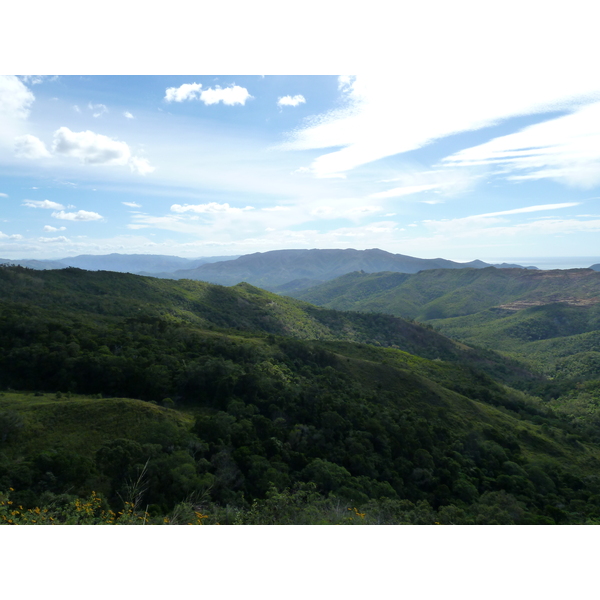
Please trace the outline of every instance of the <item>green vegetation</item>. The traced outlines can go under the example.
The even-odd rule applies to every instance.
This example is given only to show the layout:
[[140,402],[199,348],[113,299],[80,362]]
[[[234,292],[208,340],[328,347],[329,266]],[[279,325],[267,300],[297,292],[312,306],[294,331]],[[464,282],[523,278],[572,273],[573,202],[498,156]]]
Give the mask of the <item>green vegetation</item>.
[[546,381],[494,353],[464,346],[420,325],[390,316],[340,312],[315,307],[243,284],[228,288],[190,281],[169,281],[116,273],[68,270],[43,272],[13,267],[0,269],[0,461],[1,521],[30,522],[43,512],[45,523],[171,523],[594,523],[600,516],[600,430],[595,419],[581,418],[597,401],[596,387],[585,388],[589,400],[574,413],[509,385],[512,379],[543,387]]
[[600,273],[587,269],[548,271],[486,268],[482,269],[443,270],[424,271],[414,275],[387,273],[368,274],[355,272],[299,294],[300,298],[330,308],[391,314],[429,324],[441,333],[471,346],[492,349],[514,359],[531,370],[552,378],[589,378],[598,376],[598,332],[600,328]]

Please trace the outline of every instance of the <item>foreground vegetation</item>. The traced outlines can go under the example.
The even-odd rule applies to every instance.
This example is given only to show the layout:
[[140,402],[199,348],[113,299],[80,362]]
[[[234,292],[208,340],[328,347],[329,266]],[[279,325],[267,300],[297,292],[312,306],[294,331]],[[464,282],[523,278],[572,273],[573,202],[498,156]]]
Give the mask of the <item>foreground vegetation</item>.
[[[37,272],[13,267],[1,269],[0,347],[0,484],[3,522],[260,524],[265,523],[595,523],[600,517],[600,429],[593,419],[580,418],[586,407],[567,415],[557,406],[507,384],[516,378],[543,385],[543,378],[495,354],[458,344],[427,328],[394,317],[337,312],[278,297],[248,285],[226,288],[195,282],[169,281],[112,273],[73,270]],[[596,388],[589,388],[588,406],[594,403]]]

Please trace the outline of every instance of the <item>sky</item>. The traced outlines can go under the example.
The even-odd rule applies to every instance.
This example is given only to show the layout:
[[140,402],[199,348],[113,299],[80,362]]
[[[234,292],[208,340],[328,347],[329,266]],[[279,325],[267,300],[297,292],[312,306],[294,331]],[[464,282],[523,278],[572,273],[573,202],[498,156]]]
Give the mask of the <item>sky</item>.
[[[119,53],[85,71],[58,56],[40,62],[39,55],[0,78],[0,258],[57,258],[82,254],[135,253],[190,257],[235,255],[291,248],[376,248],[417,257],[462,260],[523,257],[586,257],[600,254],[600,86],[593,19],[585,19],[575,1],[572,12],[527,9],[528,4],[505,3],[502,10],[461,2],[432,19],[426,3],[389,26],[378,19],[382,34],[369,37],[373,47],[368,61],[353,53],[354,63],[322,59],[318,43],[302,69],[292,60],[287,76],[284,63],[264,61],[264,54],[248,45],[249,58],[234,50],[223,63],[197,70],[198,63],[182,60],[176,74],[154,74],[146,62],[127,64],[123,75],[117,66]],[[344,37],[359,22],[340,19]],[[283,48],[283,36],[274,41]]]

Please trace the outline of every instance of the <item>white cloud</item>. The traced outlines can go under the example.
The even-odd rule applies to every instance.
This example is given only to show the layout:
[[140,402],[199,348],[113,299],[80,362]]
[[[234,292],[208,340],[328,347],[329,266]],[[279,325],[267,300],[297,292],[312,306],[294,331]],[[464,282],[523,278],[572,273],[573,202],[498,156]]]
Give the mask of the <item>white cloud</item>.
[[125,111],[123,114],[127,119],[134,119],[135,117],[129,111]]
[[70,241],[69,239],[64,236],[58,236],[56,237],[42,237],[38,238],[38,241],[42,243],[69,243]]
[[252,98],[247,89],[234,85],[224,88],[217,86],[214,88],[202,89],[202,84],[192,83],[194,84],[184,84],[177,88],[173,87],[166,89],[164,100],[168,102],[180,102],[197,99],[201,100],[204,104],[209,105],[215,104],[222,102],[226,105],[233,105],[237,104],[244,105],[247,100]]
[[68,156],[79,158],[82,162],[92,164],[102,164],[125,165],[129,162],[131,155],[129,147],[125,142],[119,142],[108,137],[88,130],[76,133],[64,126],[55,131],[53,148],[54,152]]
[[338,89],[344,93],[351,93],[352,89],[356,77],[354,76],[343,75],[338,77]]
[[0,197],[3,197],[8,198],[8,194],[4,193],[0,193]]
[[39,201],[25,199],[22,205],[33,208],[38,208],[58,210],[64,210],[64,205],[51,201],[47,200]]
[[577,206],[581,203],[578,202],[573,202],[569,203],[562,203],[542,205],[538,205],[496,212],[477,215],[475,217],[490,217],[503,215],[518,214],[559,209]]
[[129,165],[131,170],[141,175],[145,175],[151,173],[155,171],[155,167],[151,166],[147,159],[133,156],[129,161]]
[[123,205],[135,208],[139,208],[143,205],[138,204],[134,202],[122,202]]
[[62,227],[58,228],[48,225],[44,226],[43,230],[47,232],[54,232],[66,230],[66,227]]
[[[521,223],[513,225],[501,226],[499,224],[509,222],[503,216],[561,209],[577,206],[581,203],[565,203],[542,205],[537,205],[502,211],[468,216],[461,218],[442,220],[423,220],[424,225],[436,232],[450,235],[475,237],[481,235],[484,230],[484,235],[501,235],[501,231],[511,235],[521,232],[538,230],[538,232],[549,231],[549,228],[555,229],[556,223],[564,223],[574,230],[584,231],[597,221],[563,220],[553,217],[540,217],[534,223]],[[541,223],[549,223],[554,224],[546,226]]]
[[[444,51],[443,58],[436,52],[408,52],[392,78],[387,72],[339,79],[344,106],[306,121],[305,125],[291,133],[289,141],[279,147],[285,149],[333,149],[314,160],[311,167],[318,176],[325,177],[345,172],[375,160],[416,149],[444,137],[493,125],[509,117],[560,110],[573,110],[600,97],[600,83],[589,74],[594,71],[591,57],[581,56],[571,48],[550,48],[543,61],[535,64],[535,76],[532,75],[531,51],[521,56],[503,39],[497,50],[491,45],[479,57],[473,53],[474,47],[462,48],[462,42],[453,40]],[[461,49],[467,52],[469,63],[461,53]],[[480,60],[480,68],[473,67]]]
[[93,117],[97,118],[108,112],[108,108],[103,104],[92,104],[91,101],[88,105],[88,108],[93,111]]
[[23,236],[19,234],[15,234],[11,235],[5,234],[4,233],[0,231],[0,239],[4,239],[13,240],[17,241],[23,239]]
[[103,218],[100,214],[93,212],[82,210],[75,212],[66,212],[62,209],[61,211],[52,213],[52,217],[59,219],[73,221],[92,221],[99,220]]
[[27,135],[17,137],[15,140],[15,155],[22,158],[35,159],[52,156],[46,148],[45,144],[38,138],[32,135],[27,134]]
[[81,113],[81,110],[78,105],[73,105],[73,108],[76,112]]
[[277,102],[277,105],[281,107],[284,106],[290,106],[295,107],[306,102],[306,101],[303,95],[297,95],[293,96],[287,95],[288,96],[280,97]]
[[66,127],[61,127],[55,132],[53,147],[54,152],[67,156],[79,158],[85,164],[99,164],[121,166],[129,165],[132,171],[144,175],[154,171],[154,167],[150,165],[147,159],[133,156],[127,143],[118,141],[106,136],[89,131],[75,132]]
[[186,100],[194,99],[199,97],[202,86],[203,85],[194,83],[192,84],[183,84],[178,88],[172,87],[166,89],[165,97],[164,100],[168,102],[182,102]]
[[218,86],[202,91],[199,99],[207,105],[217,104],[222,101],[226,105],[232,106],[237,104],[244,105],[246,101],[253,98],[245,88],[235,85],[225,88],[221,88]]
[[25,119],[29,114],[31,105],[35,99],[34,94],[20,81],[18,77],[10,75],[0,75],[0,113],[10,118]]
[[[496,138],[486,143],[460,151],[444,159],[443,163],[455,166],[496,165],[502,174],[508,174],[507,179],[512,180],[541,179],[549,178],[580,188],[590,188],[600,183],[600,101],[574,111],[574,113],[529,126],[516,133]],[[511,174],[521,172],[526,174]]]
[[247,206],[243,208],[230,207],[228,203],[221,204],[214,202],[210,203],[197,205],[189,205],[187,204],[183,205],[175,204],[171,206],[171,211],[178,213],[190,212],[199,213],[224,214],[240,213],[241,212],[255,209],[251,206]]

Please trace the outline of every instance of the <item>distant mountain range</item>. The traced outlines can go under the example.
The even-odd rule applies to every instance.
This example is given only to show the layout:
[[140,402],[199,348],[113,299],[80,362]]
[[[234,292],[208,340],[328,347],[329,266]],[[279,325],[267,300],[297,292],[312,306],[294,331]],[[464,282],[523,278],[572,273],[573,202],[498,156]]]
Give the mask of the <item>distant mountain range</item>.
[[164,255],[132,254],[82,255],[54,260],[43,260],[27,259],[20,260],[0,259],[0,264],[8,264],[43,270],[73,267],[95,271],[99,270],[131,273],[169,279],[189,279],[229,286],[244,282],[282,294],[294,294],[355,271],[370,273],[388,272],[414,274],[424,270],[439,269],[460,269],[469,268],[480,269],[488,267],[537,269],[537,267],[506,263],[492,264],[477,260],[461,263],[441,258],[427,259],[391,253],[378,249],[360,250],[346,249],[279,250],[238,256],[216,256],[191,259]]
[[173,256],[141,254],[123,254],[114,253],[106,255],[82,255],[54,260],[46,260],[24,259],[20,260],[0,259],[0,264],[11,264],[41,270],[49,270],[73,267],[94,271],[100,270],[107,271],[137,273],[152,275],[156,273],[175,271],[181,269],[192,269],[209,262],[225,261],[237,258],[237,256],[221,256],[190,259]]
[[313,249],[309,250],[281,250],[245,255],[234,260],[204,264],[192,269],[179,270],[169,273],[158,273],[154,276],[175,279],[190,279],[230,286],[244,281],[268,290],[283,293],[306,289],[354,271],[362,271],[370,273],[385,271],[405,273],[416,273],[422,270],[440,269],[484,268],[489,266],[523,268],[519,265],[491,265],[479,260],[463,263],[440,258],[432,259],[424,259],[398,254],[394,254],[378,249],[363,250],[345,249]]

